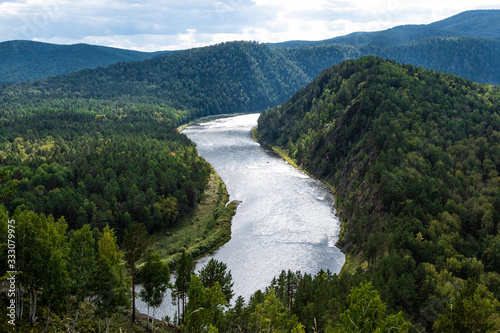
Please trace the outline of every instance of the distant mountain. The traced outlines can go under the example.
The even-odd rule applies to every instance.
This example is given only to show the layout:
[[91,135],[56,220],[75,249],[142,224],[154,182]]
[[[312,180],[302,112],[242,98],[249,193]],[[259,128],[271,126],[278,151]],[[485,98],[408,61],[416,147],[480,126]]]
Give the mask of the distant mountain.
[[431,38],[389,48],[382,48],[374,49],[366,48],[360,51],[363,54],[371,54],[409,64],[426,68],[459,75],[480,83],[500,84],[500,38],[474,38]]
[[426,25],[403,25],[382,31],[372,32],[356,32],[347,35],[319,41],[294,41],[270,44],[271,46],[284,47],[293,47],[307,45],[334,44],[346,44],[356,46],[368,46],[391,47],[429,38],[436,37],[477,37],[481,38],[500,37],[500,10],[474,10],[460,13],[446,19]]
[[448,38],[430,38],[392,47],[365,46],[361,47],[339,44],[306,45],[295,47],[281,47],[275,48],[293,62],[312,79],[320,73],[323,69],[347,59],[354,59],[366,55],[374,55],[379,57],[393,59],[399,62],[459,75],[480,83],[500,84],[500,42],[500,38],[461,38],[452,37]]
[[107,47],[84,44],[66,45],[60,45],[38,42],[17,40],[0,43],[0,84],[12,83],[39,79],[51,76],[60,75],[75,72],[84,69],[106,66],[119,62],[128,61],[140,61],[152,58],[161,55],[167,54],[170,52],[143,52]]
[[174,54],[138,62],[123,62],[103,68],[89,69],[61,76],[53,77],[37,81],[5,86],[0,91],[0,98],[9,103],[18,101],[38,99],[46,101],[52,99],[77,98],[160,104],[166,104],[177,109],[189,112],[193,117],[211,114],[258,111],[282,103],[310,79],[298,66],[279,51],[266,45],[253,42],[230,42],[207,47],[187,50]]
[[[399,61],[464,76],[478,82],[500,84],[500,61],[497,56],[500,45],[500,10],[477,10],[464,12],[441,21],[425,25],[405,25],[378,32],[357,32],[349,35],[316,42],[302,41],[292,41],[274,44],[266,44],[272,53],[280,57],[280,61],[289,60],[288,65],[296,66],[301,70],[295,74],[304,76],[298,82],[291,82],[289,86],[303,85],[310,81],[324,69],[343,60],[357,58],[366,55],[373,55],[395,59]],[[171,55],[179,52],[159,52],[149,53],[83,44],[69,45],[58,45],[26,41],[0,42],[0,84],[28,81],[100,67],[105,67],[119,62],[142,61],[160,56]],[[186,60],[179,56],[167,61],[177,79],[181,79],[183,72],[178,70]],[[209,48],[182,51],[191,61],[193,55],[199,56],[203,53],[215,49]],[[210,66],[206,69],[216,76],[218,70],[225,71],[219,62],[217,68]],[[219,56],[220,54],[208,52],[206,56]],[[237,64],[226,63],[230,68]],[[202,85],[212,81],[202,81]],[[143,65],[131,65],[137,68]],[[265,70],[262,75],[267,75]],[[220,55],[227,59],[226,55]]]

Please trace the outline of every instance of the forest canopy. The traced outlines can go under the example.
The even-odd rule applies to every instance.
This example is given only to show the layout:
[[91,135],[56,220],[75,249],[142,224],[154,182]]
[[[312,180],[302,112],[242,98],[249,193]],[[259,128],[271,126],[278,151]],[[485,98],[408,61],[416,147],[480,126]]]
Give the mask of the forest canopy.
[[375,287],[381,292],[383,300],[394,310],[403,310],[429,330],[437,317],[453,299],[451,295],[466,279],[472,278],[488,288],[492,297],[500,298],[500,265],[498,248],[500,213],[500,90],[498,86],[481,85],[460,77],[368,56],[356,60],[346,61],[325,70],[312,82],[281,106],[263,112],[259,119],[258,134],[260,142],[281,147],[305,169],[335,185],[339,215],[345,221],[340,246],[352,256],[365,261]]

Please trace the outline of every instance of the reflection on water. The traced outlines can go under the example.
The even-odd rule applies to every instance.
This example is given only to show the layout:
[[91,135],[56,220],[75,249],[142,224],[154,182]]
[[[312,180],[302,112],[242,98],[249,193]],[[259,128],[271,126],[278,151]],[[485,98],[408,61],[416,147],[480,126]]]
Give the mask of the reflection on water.
[[[197,144],[198,152],[215,168],[226,184],[231,200],[242,201],[232,221],[232,233],[231,240],[212,255],[199,261],[197,271],[211,258],[225,262],[233,277],[235,298],[240,295],[248,299],[256,290],[265,288],[282,270],[300,271],[304,273],[316,274],[322,269],[335,273],[339,272],[345,260],[344,256],[335,245],[338,238],[340,224],[333,209],[333,196],[325,185],[291,166],[273,152],[263,148],[251,138],[251,129],[257,125],[258,114],[250,114],[190,126],[182,132]],[[162,314],[176,311],[169,300],[156,312],[156,317],[163,318]],[[170,307],[170,312],[165,307]]]

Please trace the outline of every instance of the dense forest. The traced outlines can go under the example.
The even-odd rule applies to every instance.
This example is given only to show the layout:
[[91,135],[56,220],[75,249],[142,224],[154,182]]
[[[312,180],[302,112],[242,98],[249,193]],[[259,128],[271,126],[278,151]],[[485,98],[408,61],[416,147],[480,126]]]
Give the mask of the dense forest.
[[171,55],[138,62],[121,63],[104,68],[83,71],[63,76],[50,78],[29,83],[23,83],[1,87],[0,95],[6,103],[14,103],[28,100],[33,103],[41,100],[59,98],[79,98],[155,104],[166,104],[176,109],[186,111],[191,118],[215,114],[241,112],[254,112],[283,102],[310,79],[295,64],[276,51],[265,45],[252,42],[234,42],[220,44],[208,47],[188,50]]
[[[349,261],[365,271],[355,273],[372,282],[391,311],[404,311],[413,323],[430,330],[449,332],[450,324],[461,321],[449,312],[456,309],[456,302],[467,293],[467,308],[464,304],[460,314],[467,321],[481,327],[499,328],[500,268],[500,185],[500,87],[477,84],[463,78],[369,56],[352,61],[345,61],[324,71],[310,84],[281,106],[263,112],[259,119],[258,134],[260,142],[281,147],[302,167],[335,186],[338,212],[344,222],[339,245],[348,253]],[[483,332],[488,330],[479,329],[469,331]]]
[[193,143],[183,135],[176,133],[172,123],[177,111],[159,106],[112,103],[89,101],[54,100],[41,105],[10,112],[5,111],[1,118],[0,137],[0,162],[17,186],[17,191],[5,204],[8,211],[13,212],[20,206],[36,212],[66,218],[71,229],[79,228],[86,224],[102,229],[106,225],[113,227],[120,236],[131,221],[142,221],[151,233],[173,225],[183,216],[195,207],[206,185],[211,167],[199,156]]
[[22,40],[0,42],[0,84],[8,84],[25,81],[31,81],[57,75],[67,74],[81,70],[108,66],[115,63],[129,61],[140,61],[172,53],[172,51],[156,52],[142,52],[87,44],[61,45],[30,41]]
[[[172,289],[180,317],[165,319],[175,325],[156,324],[161,331],[278,332],[488,332],[500,329],[500,190],[500,87],[475,83],[467,79],[499,84],[499,39],[473,35],[429,35],[429,30],[420,29],[412,42],[384,47],[376,43],[305,45],[298,47],[271,46],[252,42],[233,42],[179,52],[148,60],[118,64],[45,79],[0,87],[0,240],[0,276],[8,278],[8,243],[15,222],[18,299],[15,313],[26,331],[101,331],[125,329],[122,319],[130,314],[130,285],[138,278],[144,286],[141,296],[153,310],[168,288]],[[223,263],[212,262],[205,271],[194,274],[192,253],[179,247],[176,262],[170,267],[157,254],[147,250],[151,235],[166,235],[197,207],[210,179],[211,166],[198,155],[195,145],[174,127],[201,116],[268,109],[259,119],[258,137],[262,143],[283,148],[303,168],[336,187],[337,209],[344,223],[340,244],[349,260],[341,275],[321,272],[314,276],[297,272],[284,272],[265,290],[256,292],[247,303],[240,297],[232,303],[231,277]],[[207,223],[213,225],[218,219],[231,220],[221,185]],[[455,19],[439,26],[464,30]],[[374,54],[408,63],[402,65],[365,54]],[[414,66],[409,63],[468,77],[464,78]],[[170,281],[169,268],[176,268],[175,281]],[[479,19],[469,12],[466,25]],[[103,52],[80,45],[91,54]],[[2,305],[2,316],[10,311]]]
[[[164,87],[186,96],[182,97],[184,105],[191,98],[214,98],[202,90],[195,92],[192,83],[184,85],[182,81],[186,79],[210,89],[204,79],[211,78],[206,82],[224,86],[227,80],[234,80],[236,84],[242,79],[254,77],[251,71],[256,71],[257,79],[272,89],[263,95],[272,102],[281,91],[287,94],[285,99],[278,98],[278,103],[283,102],[301,86],[313,80],[322,70],[343,60],[356,58],[366,55],[373,55],[466,77],[477,82],[500,84],[498,55],[500,31],[500,10],[475,10],[464,12],[434,23],[421,25],[404,25],[377,32],[360,32],[321,41],[293,41],[264,45],[269,48],[253,49],[244,43],[230,43],[224,47],[212,47],[181,51],[140,52],[86,44],[60,45],[28,41],[12,41],[0,43],[0,84],[37,80],[51,76],[73,73],[81,70],[107,66],[120,62],[142,61],[153,58],[161,58],[179,53],[177,57],[150,62],[125,64],[111,68],[109,73],[104,69],[93,73],[109,83],[118,78],[127,78],[129,84],[135,81],[138,86],[147,83],[148,89],[128,89],[127,94],[144,93],[158,95],[158,79],[175,80],[172,86]],[[241,96],[237,86],[231,89],[207,90],[216,93],[234,94],[236,100],[255,97],[262,98],[262,92],[258,95],[251,92]],[[266,82],[278,67],[289,68],[284,72],[278,72],[286,82],[281,79]],[[283,84],[288,84],[296,88],[289,91]],[[247,70],[239,67],[246,64],[252,64]],[[148,75],[153,75],[153,82],[147,79]],[[168,97],[176,101],[175,93]],[[226,95],[225,101],[234,104]],[[88,79],[88,72],[80,78]],[[235,105],[244,107],[248,104],[240,103]],[[207,104],[214,108],[214,101]],[[116,85],[112,90],[118,93]],[[218,75],[225,81],[217,80]],[[49,85],[57,84],[57,79]],[[79,85],[72,82],[73,87]],[[245,85],[239,87],[245,90]]]

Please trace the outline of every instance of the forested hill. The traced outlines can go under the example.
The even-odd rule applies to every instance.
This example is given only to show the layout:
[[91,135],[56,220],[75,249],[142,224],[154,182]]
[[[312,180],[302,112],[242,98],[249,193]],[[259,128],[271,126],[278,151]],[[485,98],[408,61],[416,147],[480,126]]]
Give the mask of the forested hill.
[[142,52],[115,48],[84,44],[66,45],[60,45],[38,42],[18,40],[0,43],[0,85],[24,81],[29,81],[57,75],[65,74],[85,69],[107,66],[118,62],[146,60],[170,52]]
[[[314,42],[294,41],[282,43],[261,45],[250,47],[248,43],[229,43],[185,51],[170,59],[158,59],[144,64],[148,68],[140,68],[142,64],[129,64],[122,64],[100,71],[100,79],[112,80],[112,76],[122,76],[130,80],[137,80],[155,86],[158,80],[175,80],[173,87],[165,86],[177,93],[185,88],[192,89],[192,84],[178,84],[179,80],[196,78],[193,82],[205,84],[203,71],[210,78],[226,75],[226,80],[238,75],[248,76],[241,67],[249,64],[260,73],[258,81],[269,80],[276,71],[276,63],[289,68],[279,74],[290,77],[288,81],[295,86],[297,78],[303,86],[315,77],[324,69],[343,60],[355,58],[365,55],[373,55],[395,59],[399,61],[464,76],[477,82],[500,84],[500,60],[497,56],[500,43],[500,10],[476,10],[461,13],[444,20],[425,25],[405,25],[378,32],[359,32],[345,36]],[[82,44],[72,45],[58,45],[27,41],[0,42],[0,84],[28,81],[99,67],[104,67],[115,63],[137,60],[141,61],[165,55],[172,55],[178,52],[162,52],[148,53]],[[271,96],[255,95],[259,98],[264,97],[271,100],[282,93],[276,84],[283,84],[283,76],[265,83]],[[304,78],[293,66],[298,66],[308,77]],[[152,83],[146,78],[153,73],[155,78]],[[294,91],[287,88],[288,96]],[[166,73],[171,67],[172,73]]]
[[349,255],[351,266],[356,262],[367,270],[368,276],[393,310],[405,310],[415,323],[420,323],[430,331],[433,324],[438,331],[446,331],[449,323],[439,315],[450,315],[447,306],[466,291],[460,289],[469,277],[480,283],[478,289],[469,293],[471,308],[482,309],[474,315],[466,310],[453,318],[455,325],[463,318],[475,323],[489,323],[499,329],[498,318],[489,317],[500,298],[500,93],[500,87],[478,84],[463,78],[367,56],[356,60],[345,61],[324,71],[312,82],[281,106],[263,112],[259,119],[258,134],[260,142],[281,147],[301,166],[316,176],[332,183],[336,189],[338,212],[344,222],[340,245]]
[[180,52],[169,56],[155,58],[141,62],[121,63],[107,67],[81,71],[76,73],[40,80],[33,83],[25,83],[1,87],[0,93],[6,103],[24,100],[63,98],[107,99],[127,101],[160,101],[178,109],[191,111],[193,116],[203,116],[209,114],[256,111],[282,103],[310,79],[291,61],[275,50],[265,45],[252,42],[232,42]]

